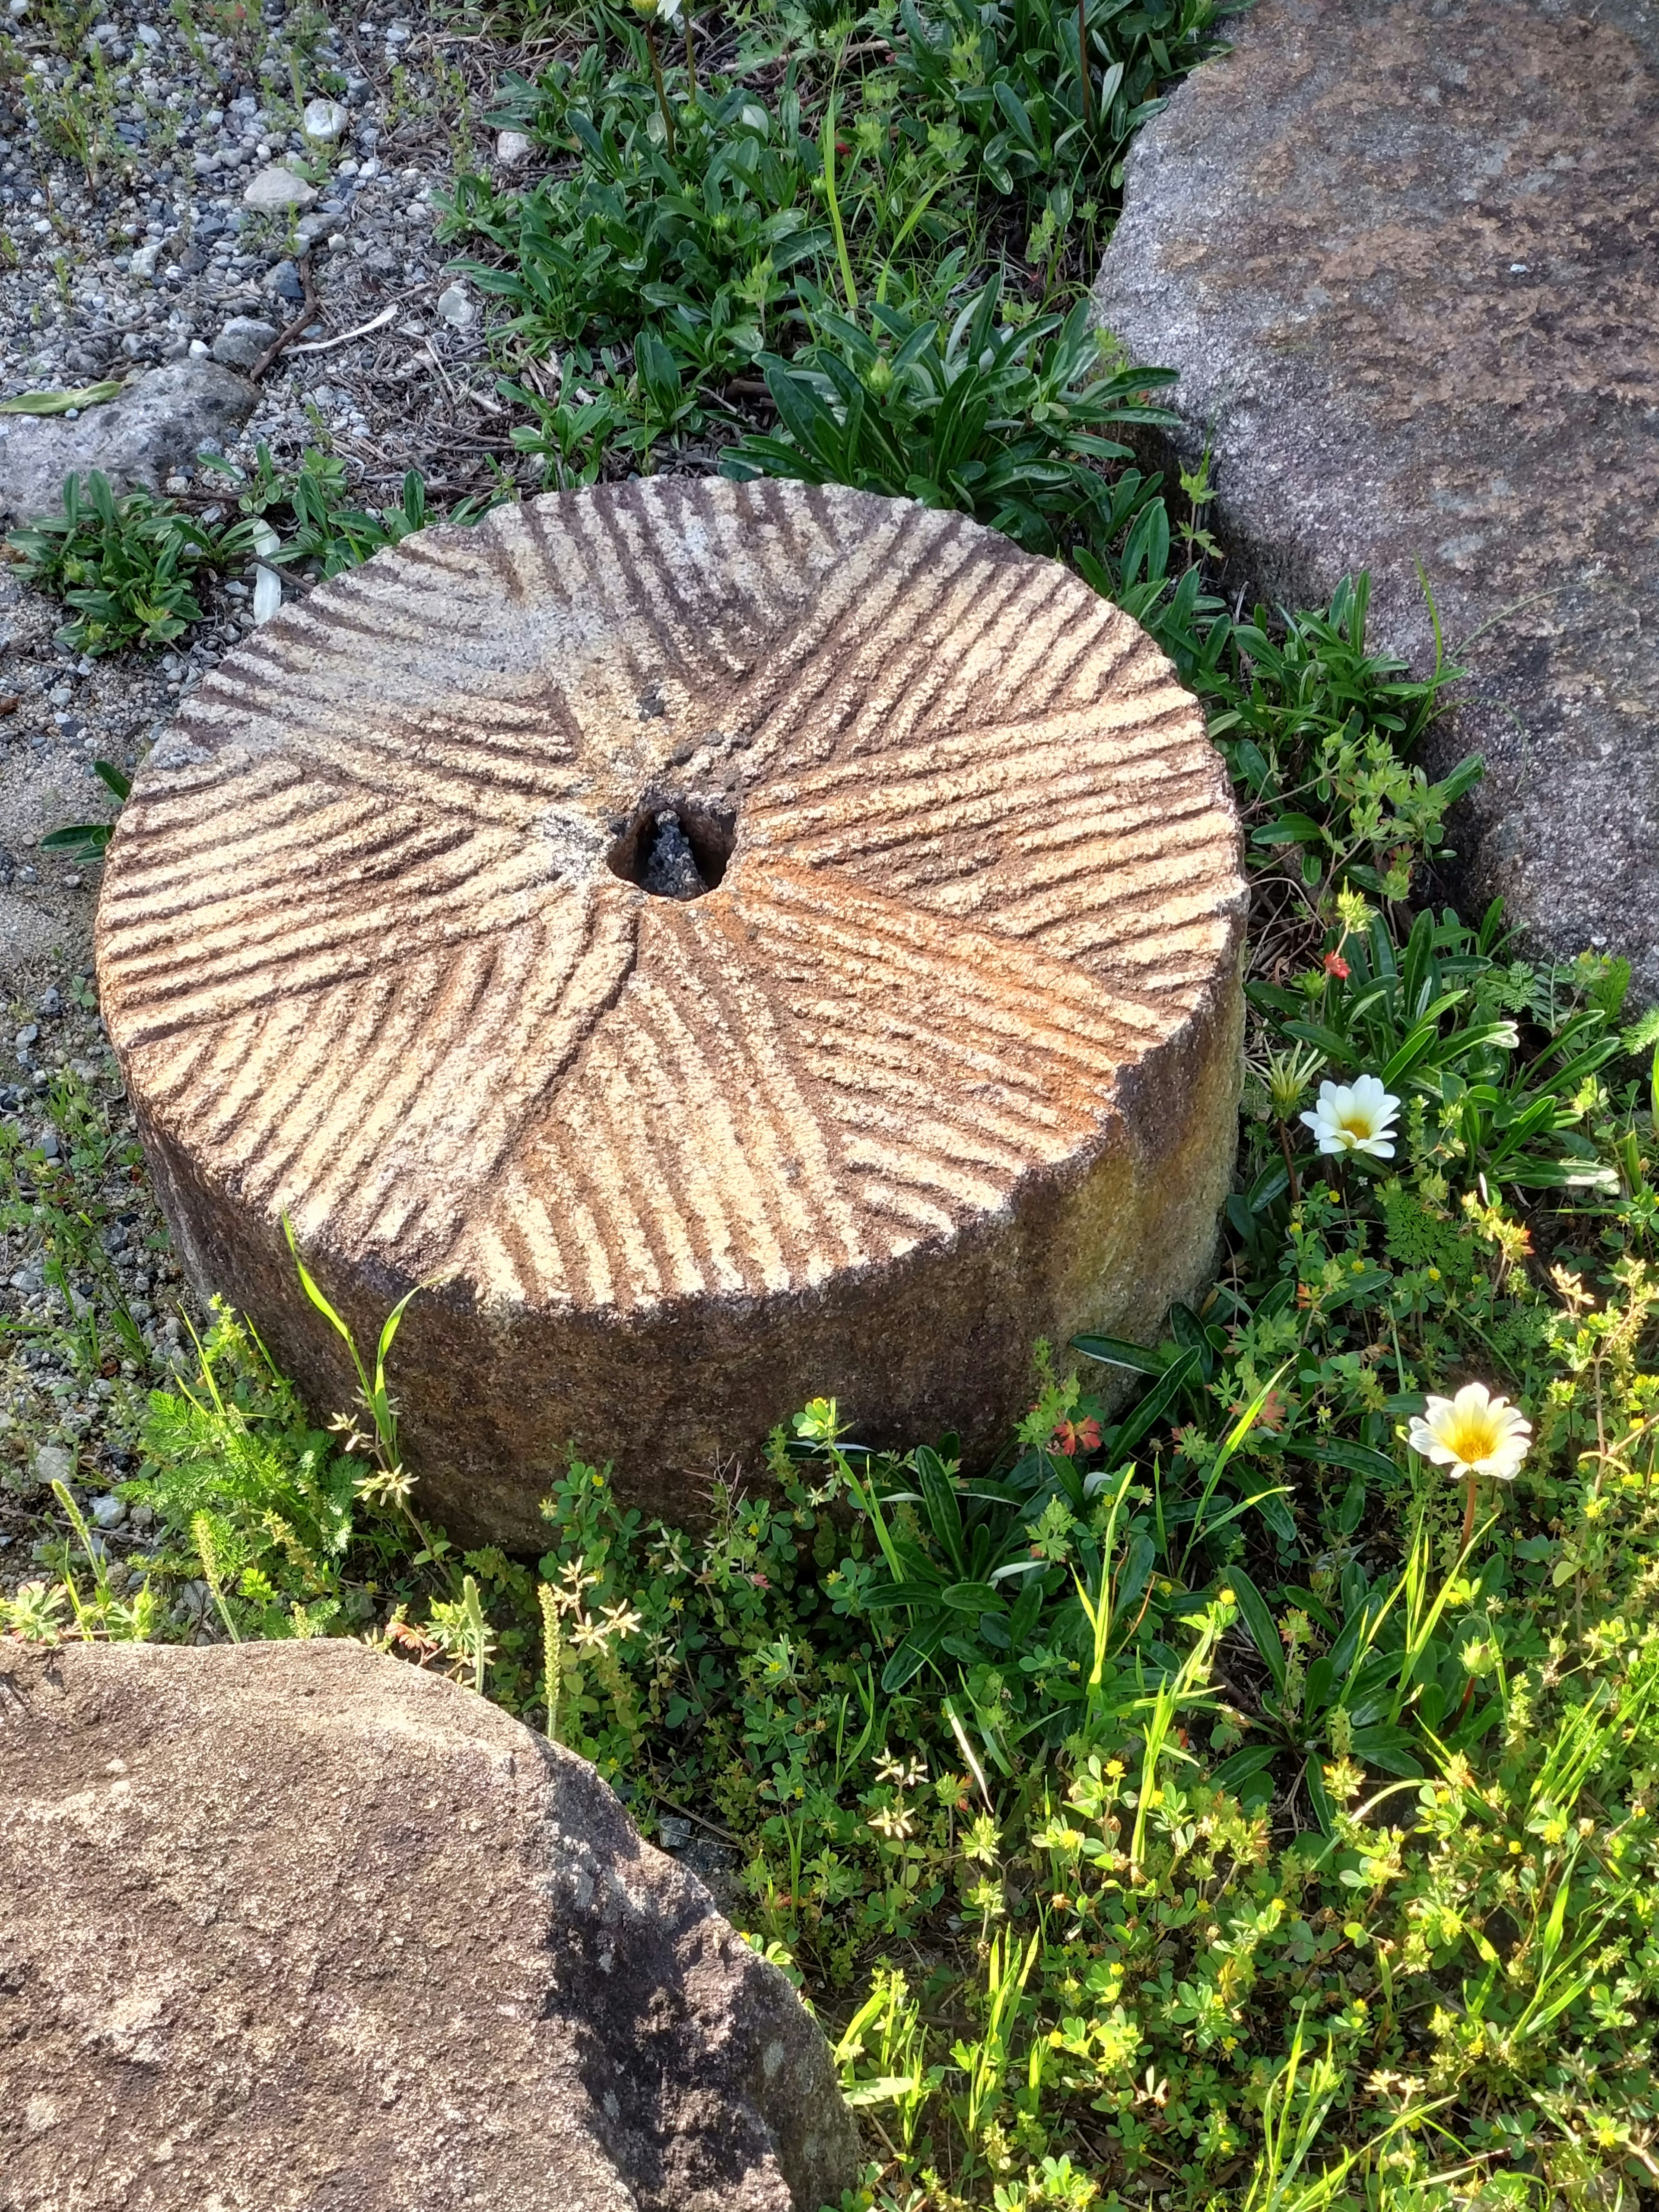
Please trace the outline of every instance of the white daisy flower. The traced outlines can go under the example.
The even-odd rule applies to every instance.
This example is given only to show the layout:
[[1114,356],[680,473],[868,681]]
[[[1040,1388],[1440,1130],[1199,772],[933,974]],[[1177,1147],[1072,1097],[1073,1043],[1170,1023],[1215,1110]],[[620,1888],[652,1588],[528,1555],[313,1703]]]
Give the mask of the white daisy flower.
[[1502,1396],[1494,1397],[1482,1382],[1464,1384],[1453,1398],[1429,1395],[1424,1414],[1412,1419],[1408,1437],[1410,1446],[1433,1462],[1449,1468],[1454,1480],[1472,1474],[1504,1481],[1513,1480],[1529,1448],[1531,1425]]
[[1328,1079],[1322,1083],[1315,1110],[1301,1115],[1301,1121],[1315,1132],[1321,1155],[1337,1155],[1358,1152],[1384,1161],[1394,1158],[1393,1125],[1401,1101],[1385,1090],[1378,1078],[1368,1073],[1358,1077],[1352,1085],[1339,1085]]

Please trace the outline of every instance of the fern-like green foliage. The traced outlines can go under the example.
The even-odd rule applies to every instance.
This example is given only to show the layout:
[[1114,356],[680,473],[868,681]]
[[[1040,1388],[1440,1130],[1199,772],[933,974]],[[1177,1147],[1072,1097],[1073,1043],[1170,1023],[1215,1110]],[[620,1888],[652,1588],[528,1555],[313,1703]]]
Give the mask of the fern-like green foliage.
[[347,1566],[355,1542],[372,1542],[356,1492],[360,1468],[326,1432],[310,1425],[294,1391],[240,1321],[221,1309],[202,1346],[199,1380],[194,1387],[153,1393],[143,1437],[146,1460],[139,1476],[123,1488],[124,1496],[156,1513],[168,1548],[204,1575],[204,1546],[216,1575],[256,1609],[252,1632],[264,1637],[315,1634],[368,1618],[369,1602]]

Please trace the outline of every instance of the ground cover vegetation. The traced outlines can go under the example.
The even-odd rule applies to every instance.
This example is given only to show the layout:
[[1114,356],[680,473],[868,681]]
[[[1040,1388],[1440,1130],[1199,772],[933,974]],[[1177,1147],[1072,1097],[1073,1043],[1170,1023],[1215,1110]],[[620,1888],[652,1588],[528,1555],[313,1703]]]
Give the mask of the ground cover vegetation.
[[[619,1508],[602,1468],[573,1464],[550,1488],[541,1559],[459,1551],[426,1520],[398,1449],[395,1319],[362,1357],[356,1407],[306,1409],[239,1318],[215,1312],[194,1374],[145,1394],[142,1340],[104,1316],[100,1237],[134,1164],[72,1078],[48,1096],[52,1146],[0,1139],[0,1223],[39,1235],[51,1321],[120,1396],[136,1469],[119,1490],[143,1548],[120,1561],[70,1483],[37,1577],[0,1605],[13,1635],[362,1636],[468,1683],[597,1762],[649,1833],[722,1842],[738,1917],[818,2008],[868,2131],[863,2206],[1268,2208],[1632,2205],[1659,2179],[1652,2060],[1659,1736],[1654,1313],[1659,1303],[1659,1019],[1630,1018],[1622,962],[1520,957],[1498,912],[1462,917],[1435,895],[1450,808],[1477,769],[1431,783],[1414,758],[1457,673],[1413,677],[1369,646],[1363,580],[1318,611],[1228,611],[1208,588],[1203,475],[1164,485],[1125,447],[1155,411],[1158,378],[1100,349],[1079,306],[1137,117],[1222,27],[1206,5],[905,5],[851,22],[821,6],[699,18],[592,11],[547,66],[508,82],[501,113],[544,149],[548,174],[517,193],[463,179],[451,221],[498,307],[521,447],[561,486],[630,467],[713,466],[858,483],[958,507],[1063,558],[1153,629],[1206,703],[1243,811],[1253,892],[1249,1034],[1238,1163],[1216,1283],[1157,1343],[1036,1346],[1030,1411],[992,1470],[964,1478],[950,1437],[875,1456],[822,1401],[775,1437],[767,1477],[716,1494],[708,1528],[688,1534]],[[325,485],[309,514],[295,487],[242,507],[319,565],[356,543]],[[101,587],[48,562],[110,518],[98,501],[29,553],[55,589]]]

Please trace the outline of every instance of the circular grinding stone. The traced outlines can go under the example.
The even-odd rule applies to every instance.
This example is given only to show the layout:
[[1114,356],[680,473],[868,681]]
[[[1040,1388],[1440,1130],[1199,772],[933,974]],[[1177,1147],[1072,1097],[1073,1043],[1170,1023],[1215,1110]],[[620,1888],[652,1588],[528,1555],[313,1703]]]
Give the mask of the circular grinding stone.
[[1029,1401],[1031,1343],[1091,1328],[1148,1334],[1208,1268],[1235,1146],[1243,896],[1236,814],[1199,709],[1144,632],[1067,571],[958,516],[837,488],[662,478],[546,497],[416,537],[313,591],[227,657],[150,754],[112,840],[98,924],[101,1000],[183,1260],[195,1281],[245,1310],[321,1416],[348,1407],[355,1388],[341,1343],[301,1293],[282,1224],[368,1351],[392,1301],[417,1284],[390,1367],[423,1510],[463,1539],[537,1543],[538,1505],[568,1450],[614,1465],[623,1493],[670,1518],[694,1518],[714,1475],[757,1465],[769,1429],[820,1394],[869,1442],[908,1443],[951,1430],[981,1462]]

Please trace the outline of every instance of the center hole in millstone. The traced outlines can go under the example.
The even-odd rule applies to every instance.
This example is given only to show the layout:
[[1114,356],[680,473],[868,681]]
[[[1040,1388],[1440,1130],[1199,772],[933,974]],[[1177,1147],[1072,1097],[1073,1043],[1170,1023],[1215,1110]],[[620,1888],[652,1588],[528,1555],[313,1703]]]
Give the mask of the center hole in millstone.
[[737,839],[734,813],[685,799],[660,796],[645,800],[620,833],[606,858],[611,872],[643,888],[649,895],[678,900],[694,899],[717,887],[722,880]]

